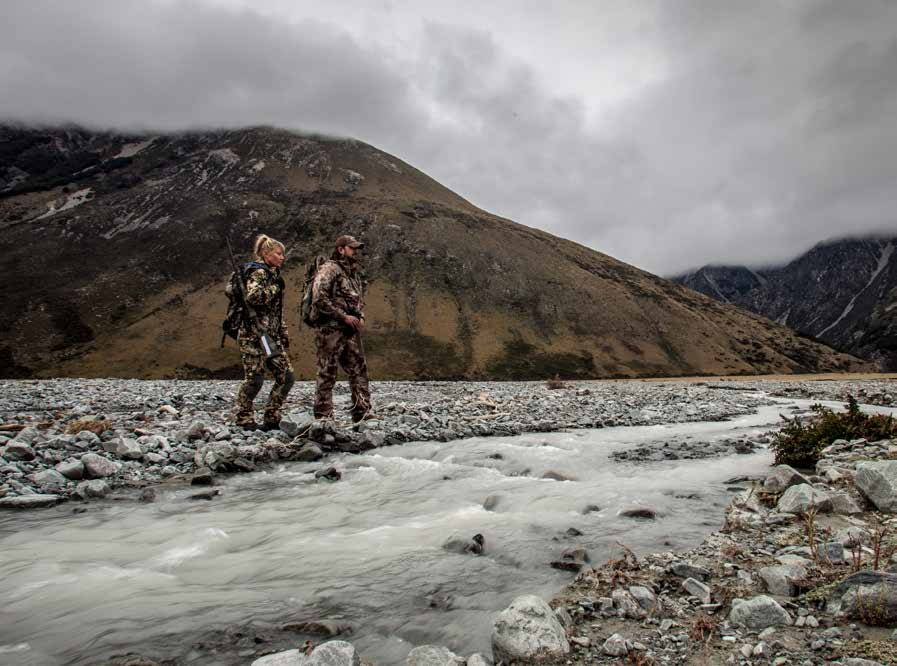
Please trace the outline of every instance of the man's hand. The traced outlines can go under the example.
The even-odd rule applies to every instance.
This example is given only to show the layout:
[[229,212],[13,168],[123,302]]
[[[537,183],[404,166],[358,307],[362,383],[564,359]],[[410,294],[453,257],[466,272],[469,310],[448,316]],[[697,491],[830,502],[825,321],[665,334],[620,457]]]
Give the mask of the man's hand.
[[344,319],[345,323],[349,326],[357,333],[361,333],[364,327],[363,320],[357,317],[349,315]]

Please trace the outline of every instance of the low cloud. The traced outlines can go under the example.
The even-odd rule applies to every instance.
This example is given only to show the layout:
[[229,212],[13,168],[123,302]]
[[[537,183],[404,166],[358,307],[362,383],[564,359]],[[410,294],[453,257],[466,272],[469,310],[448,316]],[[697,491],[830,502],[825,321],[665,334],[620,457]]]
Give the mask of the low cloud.
[[8,3],[0,30],[0,117],[36,123],[77,122],[91,127],[158,130],[266,124],[356,137],[409,161],[484,209],[574,240],[664,275],[712,261],[764,264],[784,260],[824,238],[895,228],[893,184],[897,178],[897,28],[897,4],[868,1],[845,10],[842,1],[756,5],[705,3],[660,4],[643,36],[663,58],[663,75],[612,108],[594,112],[600,92],[584,86],[581,94],[560,95],[545,83],[545,62],[537,66],[502,47],[487,28],[424,22],[413,47],[401,52],[329,22],[287,18],[195,2],[33,2]]

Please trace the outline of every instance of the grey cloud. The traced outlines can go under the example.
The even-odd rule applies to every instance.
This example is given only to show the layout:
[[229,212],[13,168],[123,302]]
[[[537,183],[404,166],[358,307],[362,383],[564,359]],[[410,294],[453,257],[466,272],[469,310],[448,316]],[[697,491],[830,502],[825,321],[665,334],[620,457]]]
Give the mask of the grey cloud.
[[868,1],[846,5],[839,0],[796,3],[657,2],[656,19],[641,31],[664,57],[664,77],[610,112],[593,117],[588,100],[602,92],[584,88],[581,95],[563,97],[550,93],[534,67],[503,50],[487,28],[427,24],[422,29],[419,50],[391,53],[364,36],[318,20],[287,22],[249,10],[230,10],[197,2],[159,3],[134,1],[61,3],[40,1],[8,4],[0,33],[0,117],[43,122],[72,121],[96,127],[179,129],[189,127],[269,124],[354,136],[406,159],[486,210],[568,237],[655,272],[670,273],[713,260],[761,264],[787,259],[825,237],[894,228],[897,134],[893,122],[897,101],[897,4]]

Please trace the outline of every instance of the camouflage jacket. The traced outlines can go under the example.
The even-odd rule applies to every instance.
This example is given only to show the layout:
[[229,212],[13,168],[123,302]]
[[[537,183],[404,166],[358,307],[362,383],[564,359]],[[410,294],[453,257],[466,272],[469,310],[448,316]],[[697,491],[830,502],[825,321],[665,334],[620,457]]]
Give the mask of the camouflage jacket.
[[357,269],[346,261],[331,259],[322,264],[315,276],[312,288],[312,317],[317,321],[319,326],[341,324],[348,315],[363,318],[363,280]]
[[[283,319],[283,302],[285,285],[278,268],[270,267],[268,269],[258,268],[249,273],[246,283],[246,300],[255,312],[260,324],[272,338],[288,346],[289,340],[286,326]],[[258,332],[253,329],[252,321],[244,320],[237,335],[241,349],[251,354],[258,346]]]

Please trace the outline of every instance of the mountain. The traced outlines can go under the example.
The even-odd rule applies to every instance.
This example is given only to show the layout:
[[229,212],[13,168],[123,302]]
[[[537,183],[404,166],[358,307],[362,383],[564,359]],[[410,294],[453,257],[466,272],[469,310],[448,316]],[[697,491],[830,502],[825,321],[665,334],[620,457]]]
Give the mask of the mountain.
[[819,244],[784,266],[753,270],[740,266],[706,266],[696,271],[671,278],[676,282],[726,303],[736,304],[790,327],[804,335],[816,338],[834,347],[876,362],[882,370],[897,370],[897,237],[885,237],[840,239]]
[[484,212],[412,166],[359,141],[298,134],[270,128],[159,135],[124,135],[73,128],[35,129],[0,127],[0,218],[3,280],[0,314],[8,325],[0,338],[0,358],[6,376],[238,377],[240,360],[232,342],[220,349],[220,323],[225,309],[224,284],[231,269],[224,242],[228,234],[245,260],[254,236],[262,231],[284,242],[288,250],[285,274],[294,363],[303,379],[313,375],[312,333],[298,324],[297,308],[306,262],[330,249],[336,236],[349,232],[367,242],[365,264],[368,280],[366,345],[373,378],[492,378],[596,377],[825,371],[868,367],[758,316],[718,302],[583,246]]

